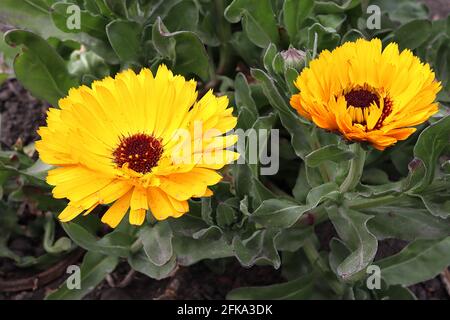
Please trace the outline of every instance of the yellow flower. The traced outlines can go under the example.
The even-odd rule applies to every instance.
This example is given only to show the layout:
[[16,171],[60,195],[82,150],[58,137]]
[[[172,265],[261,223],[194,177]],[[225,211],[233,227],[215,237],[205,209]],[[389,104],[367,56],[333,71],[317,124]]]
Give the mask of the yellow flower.
[[417,129],[413,127],[425,121],[438,110],[438,105],[434,100],[441,87],[429,65],[423,63],[409,50],[399,51],[397,44],[391,42],[383,51],[380,39],[367,40],[359,39],[355,42],[348,42],[332,51],[325,50],[302,71],[294,84],[301,92],[292,96],[290,102],[300,115],[312,121],[321,128],[340,133],[349,141],[367,141],[380,151],[408,137]]
[[161,220],[171,217],[180,217],[189,210],[188,201],[191,197],[201,197],[213,195],[208,187],[219,182],[222,178],[215,170],[236,159],[239,154],[225,149],[237,143],[237,135],[223,135],[236,126],[236,119],[232,114],[233,109],[228,107],[228,97],[215,97],[211,90],[197,102],[196,82],[174,74],[162,64],[154,77],[150,69],[144,69],[137,75],[131,70],[121,72],[114,78],[109,77],[93,83],[91,88],[84,86],[70,90],[68,96],[59,101],[60,109],[52,108],[48,111],[46,127],[41,127],[38,132],[42,139],[35,144],[43,161],[57,167],[48,172],[47,182],[54,186],[53,192],[54,198],[69,198],[69,203],[58,217],[65,222],[73,219],[82,213],[87,214],[100,204],[112,204],[103,216],[102,221],[113,227],[117,226],[130,208],[129,219],[131,224],[140,225],[144,222],[148,208],[156,219]]

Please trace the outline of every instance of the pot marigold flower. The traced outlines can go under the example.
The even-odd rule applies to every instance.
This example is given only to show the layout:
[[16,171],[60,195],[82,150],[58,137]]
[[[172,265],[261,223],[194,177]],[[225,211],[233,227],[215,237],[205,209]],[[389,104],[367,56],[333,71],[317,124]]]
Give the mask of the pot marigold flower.
[[117,226],[129,210],[129,220],[131,224],[140,225],[144,222],[148,208],[157,220],[181,216],[189,210],[188,200],[193,197],[211,196],[213,192],[207,187],[220,182],[221,176],[215,171],[239,157],[238,153],[225,149],[237,143],[237,135],[223,135],[236,126],[236,119],[232,114],[233,109],[228,107],[228,97],[215,97],[211,90],[197,102],[196,82],[172,73],[166,66],[160,65],[155,77],[149,69],[144,69],[137,75],[131,70],[123,71],[114,78],[108,77],[92,84],[92,88],[85,86],[70,90],[68,96],[59,101],[60,109],[50,108],[47,117],[47,126],[40,128],[38,132],[42,139],[35,144],[43,161],[57,167],[48,172],[47,182],[53,186],[54,198],[69,198],[69,203],[58,217],[65,222],[73,219],[82,213],[87,214],[100,204],[112,204],[103,216],[102,221],[113,227]]
[[359,39],[355,42],[348,42],[330,52],[326,49],[304,69],[295,81],[296,86],[301,92],[292,96],[290,102],[300,115],[312,121],[321,128],[340,133],[349,141],[366,141],[379,150],[383,150],[401,140],[407,139],[416,130],[415,126],[425,121],[438,110],[438,104],[433,101],[441,88],[440,82],[435,81],[435,75],[428,64],[422,62],[408,49],[399,52],[397,43],[391,43],[383,49],[380,39],[367,40]]

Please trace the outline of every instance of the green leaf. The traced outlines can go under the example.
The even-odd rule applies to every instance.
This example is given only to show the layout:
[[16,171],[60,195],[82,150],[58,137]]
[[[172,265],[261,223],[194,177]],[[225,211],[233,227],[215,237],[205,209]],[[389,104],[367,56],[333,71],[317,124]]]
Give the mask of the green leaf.
[[233,33],[231,37],[230,43],[238,55],[249,65],[260,65],[260,49],[248,39],[246,33],[239,31]]
[[294,188],[292,189],[292,193],[295,199],[300,202],[305,202],[306,200],[307,195],[311,188],[307,180],[305,167],[303,163],[299,168],[299,172],[296,181]]
[[46,217],[46,222],[44,226],[44,235],[43,244],[44,250],[48,253],[56,254],[68,251],[72,248],[72,243],[70,239],[66,237],[61,237],[55,241],[55,221],[53,216],[51,213],[47,213],[45,219]]
[[225,228],[231,226],[236,220],[236,213],[234,209],[230,206],[225,203],[219,203],[219,204],[216,209],[216,217],[217,223],[221,228]]
[[175,72],[185,75],[195,74],[204,80],[208,79],[210,67],[209,57],[204,46],[199,37],[192,32],[186,31],[169,32],[159,17],[153,27],[153,42],[157,50],[164,56],[169,58],[172,62]]
[[313,227],[308,227],[306,228],[296,228],[284,229],[276,236],[275,241],[275,246],[277,250],[284,251],[295,252],[303,246],[305,240],[311,239],[314,235],[314,231]]
[[256,116],[258,115],[258,110],[256,104],[251,95],[251,89],[249,86],[245,76],[243,73],[238,73],[236,76],[234,86],[235,84],[235,97],[236,107],[240,108],[244,107],[248,108],[249,111]]
[[260,82],[264,93],[268,99],[271,105],[278,111],[285,114],[290,115],[295,115],[293,109],[288,105],[286,97],[283,97],[279,91],[276,87],[272,78],[268,76],[265,72],[259,69],[251,69],[251,74],[254,78]]
[[266,48],[271,43],[279,44],[279,40],[278,29],[270,0],[234,0],[225,10],[224,14],[226,19],[232,23],[237,23],[242,19],[243,28],[248,37],[253,43],[261,48]]
[[336,145],[328,145],[315,150],[306,156],[305,161],[307,166],[312,167],[317,167],[326,162],[327,161],[331,161],[336,163],[352,159],[354,157],[354,153],[348,150],[344,150],[340,148]]
[[108,0],[103,0],[108,9],[115,14],[121,17],[128,17],[128,13],[126,3],[126,1]]
[[323,15],[317,15],[317,20],[318,18],[319,23],[325,27],[334,28],[332,29],[338,30],[339,28],[343,23],[346,19],[348,17],[344,14],[327,14]]
[[243,266],[249,267],[259,262],[269,263],[276,269],[280,268],[281,262],[274,241],[279,231],[266,229],[266,230],[257,231],[247,239],[243,240],[237,237],[233,238],[233,247],[236,257]]
[[329,182],[318,186],[311,189],[307,195],[306,202],[309,205],[313,208],[320,204],[320,203],[326,199],[334,200],[338,200],[340,196],[339,192],[339,188],[337,184],[333,182]]
[[[435,171],[438,158],[448,145],[450,134],[450,116],[447,116],[426,128],[420,135],[414,149],[414,155],[422,161],[425,168],[425,174],[419,181],[417,185],[413,187],[411,191],[415,193],[419,193],[432,183],[435,175]],[[415,168],[416,170],[411,173],[421,173],[419,168]]]
[[344,12],[353,8],[360,4],[361,0],[346,0],[342,1],[338,1],[342,3],[341,6],[339,3],[332,1],[315,1],[316,5],[315,8],[315,12],[320,13],[327,13],[325,14],[334,13],[339,13]]
[[64,230],[77,245],[89,251],[111,256],[126,257],[129,255],[130,249],[133,239],[131,235],[124,233],[117,229],[98,240],[96,236],[84,226],[76,222],[68,222],[66,223],[61,223]]
[[[199,10],[196,4],[192,1],[182,1],[177,4],[173,6],[163,20],[168,29],[172,31],[195,31],[199,22]],[[180,12],[182,13],[180,16]]]
[[103,59],[92,51],[75,51],[71,53],[68,69],[71,74],[76,75],[83,78],[90,77],[94,79],[102,79],[110,74],[110,70],[104,59]]
[[139,231],[139,239],[142,241],[145,254],[152,264],[160,267],[166,264],[171,258],[173,254],[172,241],[173,236],[172,231],[168,222],[166,221],[162,221],[157,223],[153,226],[146,226],[142,227]]
[[383,13],[385,12],[391,20],[404,24],[414,19],[426,19],[430,16],[426,5],[423,3],[405,0],[399,1],[381,0],[377,0],[371,4],[377,4],[381,8]]
[[78,82],[68,73],[66,65],[64,61],[58,53],[43,39],[37,35],[28,31],[18,30],[10,30],[5,35],[5,40],[10,46],[24,45],[28,50],[17,56],[14,62],[14,68],[16,76],[23,85],[37,97],[44,99],[56,106],[58,105],[58,100],[66,95],[69,89],[78,85]]
[[330,242],[329,243],[330,248],[329,259],[328,259],[331,270],[336,274],[338,274],[338,268],[351,253],[351,250],[346,246],[344,242],[337,238],[332,238]]
[[226,298],[230,300],[301,300],[312,299],[313,295],[314,283],[316,279],[315,274],[309,274],[294,280],[284,283],[259,287],[245,287],[232,290],[227,296]]
[[227,244],[222,238],[213,242],[208,239],[200,239],[196,240],[191,238],[185,237],[175,237],[173,240],[173,246],[176,253],[178,264],[186,266],[191,265],[199,261],[206,259],[216,259],[233,256],[233,251],[230,245]]
[[445,237],[450,234],[450,221],[441,219],[430,215],[427,210],[419,206],[415,207],[409,207],[405,208],[398,206],[381,206],[366,211],[375,217],[369,221],[368,226],[370,231],[380,240],[388,238],[393,238],[411,241],[418,239],[433,239]]
[[96,287],[104,279],[106,275],[114,271],[119,261],[117,257],[112,256],[108,256],[94,252],[87,252],[80,267],[81,288],[77,290],[69,289],[64,282],[60,288],[46,297],[47,300],[78,300],[82,298]]
[[394,32],[394,36],[393,40],[399,44],[401,49],[408,48],[412,50],[415,49],[424,43],[429,37],[431,33],[431,22],[426,19],[421,20],[414,20],[403,25],[398,29]]
[[68,20],[73,13],[67,9],[74,5],[71,3],[66,3],[58,2],[51,6],[51,17],[54,23],[61,31],[69,33],[75,33],[84,32],[96,38],[107,41],[107,37],[105,31],[106,25],[108,24],[108,20],[102,16],[97,14],[92,14],[91,12],[84,10],[80,10],[80,28],[68,28]]
[[245,130],[252,128],[257,119],[257,115],[252,112],[248,107],[244,106],[241,106],[237,108],[239,108],[238,119],[237,128],[239,128]]
[[265,49],[263,57],[263,61],[264,67],[271,76],[274,76],[276,73],[273,68],[273,63],[275,58],[278,53],[277,47],[274,43],[270,43],[268,47]]
[[341,40],[341,44],[351,41],[355,41],[360,38],[365,38],[364,34],[360,31],[356,29],[350,29],[342,36]]
[[304,213],[315,208],[321,203],[327,199],[336,200],[339,195],[338,190],[337,192],[338,186],[334,183],[330,183],[321,185],[313,189],[307,194],[306,205],[301,205],[286,199],[270,199],[263,201],[259,207],[255,210],[251,216],[251,220],[264,226],[275,228],[288,228],[295,224]]
[[284,24],[288,34],[290,38],[291,43],[295,43],[298,38],[298,32],[303,25],[306,19],[311,13],[314,6],[314,0],[285,0],[283,6],[283,12]]
[[280,119],[284,127],[288,130],[291,135],[291,143],[297,155],[303,159],[311,150],[311,148],[305,136],[310,134],[307,130],[305,122],[294,113],[294,109],[287,104],[288,98],[283,96],[276,87],[272,78],[263,71],[259,69],[251,69],[252,76],[261,83],[261,86],[265,95],[268,99],[271,105],[278,111]]
[[141,64],[143,54],[141,40],[142,29],[140,25],[134,21],[118,20],[113,20],[106,27],[106,33],[113,49],[122,62],[123,63]]
[[434,277],[450,264],[450,237],[437,240],[417,240],[413,242],[406,247],[399,253],[393,256],[377,261],[377,265],[381,268],[381,276],[388,284],[393,285],[398,284],[406,286],[428,280]]
[[336,30],[330,27],[326,27],[319,23],[315,23],[310,27],[307,29],[308,35],[307,47],[314,48],[315,38],[317,34],[317,51],[319,52],[325,49],[333,49],[339,44],[340,40],[340,35],[336,31]]
[[441,192],[435,191],[430,188],[432,191],[427,190],[425,194],[417,195],[421,200],[430,213],[437,217],[447,219],[450,215],[450,193],[448,187],[450,184],[447,183],[447,188]]
[[63,32],[56,27],[52,22],[50,11],[51,10],[50,3],[46,3],[41,1],[31,0],[24,1],[10,0],[1,0],[2,10],[2,24],[13,26],[17,28],[29,30],[41,36],[46,39],[50,37],[54,37],[63,40],[74,40],[75,36],[69,33]]
[[163,266],[158,266],[154,264],[149,260],[147,255],[143,249],[128,258],[128,262],[133,269],[150,277],[154,279],[159,280],[163,279],[169,276],[175,268],[177,264],[176,263],[176,257],[173,255],[166,264],[162,265]]
[[294,202],[288,200],[274,199],[270,199],[262,202],[262,204],[255,210],[251,216],[251,219],[257,223],[270,227],[277,228],[287,228],[293,225],[303,214],[305,212],[311,209],[311,206],[307,205],[300,205]]
[[337,275],[346,280],[350,279],[358,273],[366,268],[374,259],[377,249],[377,238],[367,229],[367,223],[373,216],[363,214],[357,211],[346,208],[340,208],[332,207],[327,209],[330,218],[338,234],[352,252],[337,268]]
[[417,299],[413,293],[409,289],[399,285],[392,285],[384,289],[383,287],[379,290],[375,290],[375,295],[381,300],[417,300]]

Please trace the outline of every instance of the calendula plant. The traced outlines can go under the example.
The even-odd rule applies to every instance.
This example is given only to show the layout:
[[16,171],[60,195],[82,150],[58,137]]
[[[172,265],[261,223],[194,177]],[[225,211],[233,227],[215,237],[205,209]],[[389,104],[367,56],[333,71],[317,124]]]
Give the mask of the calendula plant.
[[[436,276],[450,264],[450,175],[449,156],[450,120],[448,116],[449,28],[448,19],[429,21],[427,8],[417,1],[374,1],[381,14],[371,17],[365,1],[260,0],[78,1],[29,0],[22,2],[3,0],[4,22],[13,27],[4,34],[5,43],[15,48],[17,55],[12,63],[15,77],[34,95],[51,103],[46,125],[39,129],[40,140],[29,146],[1,151],[0,254],[22,267],[44,268],[82,248],[87,251],[81,265],[81,290],[69,290],[64,284],[47,299],[82,298],[125,260],[133,269],[157,280],[170,276],[178,266],[188,266],[206,259],[216,262],[232,257],[244,266],[268,265],[281,270],[286,282],[264,287],[237,288],[227,295],[233,299],[415,299],[408,287]],[[43,236],[45,252],[41,257],[20,257],[8,248],[8,238],[19,232],[15,211],[19,201],[32,203],[47,214],[35,229],[46,230]],[[385,257],[377,256],[380,242],[395,238],[409,242],[399,253]],[[55,217],[67,235],[55,240]],[[369,27],[369,19],[379,19],[379,27]],[[332,229],[324,239],[324,225]]]

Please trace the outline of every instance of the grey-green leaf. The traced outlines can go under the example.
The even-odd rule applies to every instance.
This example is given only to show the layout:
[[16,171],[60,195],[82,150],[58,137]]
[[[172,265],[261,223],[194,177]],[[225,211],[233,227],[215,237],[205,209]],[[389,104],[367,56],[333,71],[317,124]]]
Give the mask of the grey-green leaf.
[[366,215],[357,211],[346,208],[342,208],[330,207],[328,211],[329,216],[338,234],[352,252],[337,268],[337,272],[339,276],[346,280],[351,278],[364,269],[373,261],[376,253],[378,244],[375,236],[368,230],[367,225],[372,216]]
[[153,226],[145,226],[140,229],[139,234],[139,238],[143,244],[144,251],[147,257],[151,262],[153,264],[157,266],[162,266],[168,262],[171,258],[173,254],[172,241],[173,236],[172,231],[168,222],[166,221],[162,221],[157,223]]
[[430,279],[434,277],[450,264],[450,236],[445,238],[436,240],[416,240],[403,249],[400,253],[376,262],[381,269],[381,276],[387,283],[392,285],[397,284],[407,286]]
[[104,279],[106,275],[114,271],[119,261],[117,257],[109,256],[94,252],[87,252],[80,267],[80,289],[69,289],[65,281],[58,290],[50,294],[45,298],[48,300],[77,300],[82,299],[85,295],[91,291]]

